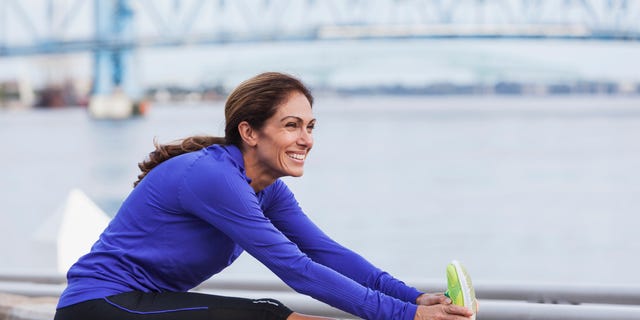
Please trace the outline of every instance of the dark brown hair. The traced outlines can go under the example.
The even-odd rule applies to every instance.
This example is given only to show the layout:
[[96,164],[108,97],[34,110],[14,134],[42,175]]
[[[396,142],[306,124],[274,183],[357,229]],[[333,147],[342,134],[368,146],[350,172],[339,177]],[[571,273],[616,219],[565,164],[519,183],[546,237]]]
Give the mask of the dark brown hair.
[[238,130],[238,125],[246,120],[253,129],[261,130],[266,121],[275,114],[279,106],[285,103],[290,94],[294,92],[299,92],[305,95],[313,106],[313,97],[307,87],[299,80],[289,75],[275,72],[266,72],[253,77],[243,82],[231,92],[227,99],[225,106],[225,137],[203,136],[193,136],[167,144],[160,144],[154,139],[155,150],[150,153],[148,158],[138,164],[142,173],[138,175],[138,179],[134,184],[134,188],[145,177],[148,172],[162,162],[172,157],[182,154],[199,150],[214,144],[234,145],[242,149],[242,139]]

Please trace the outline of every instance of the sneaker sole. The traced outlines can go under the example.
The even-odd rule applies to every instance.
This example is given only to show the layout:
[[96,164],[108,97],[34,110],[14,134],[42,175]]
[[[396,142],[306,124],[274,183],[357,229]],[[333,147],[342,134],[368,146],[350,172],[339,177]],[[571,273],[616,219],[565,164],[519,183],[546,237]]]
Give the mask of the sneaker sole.
[[460,285],[463,297],[464,302],[464,306],[470,309],[474,312],[472,319],[475,319],[475,314],[477,309],[475,299],[475,291],[472,284],[471,279],[466,270],[460,263],[459,261],[455,260],[450,263],[454,268]]

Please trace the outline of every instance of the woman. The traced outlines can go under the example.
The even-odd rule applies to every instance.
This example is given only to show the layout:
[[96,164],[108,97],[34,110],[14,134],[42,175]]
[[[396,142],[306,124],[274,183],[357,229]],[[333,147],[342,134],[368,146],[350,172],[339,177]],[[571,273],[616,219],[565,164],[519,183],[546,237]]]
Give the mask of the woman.
[[87,255],[80,258],[68,271],[68,285],[59,302],[55,320],[93,319],[322,319],[293,312],[279,302],[271,299],[253,300],[186,292],[228,266],[244,251],[255,257],[295,290],[343,310],[367,319],[465,319],[473,314],[468,310],[451,304],[449,299],[440,294],[424,294],[376,268],[360,256],[336,243],[315,226],[301,210],[292,193],[279,178],[285,176],[302,176],[305,159],[313,145],[312,132],[316,121],[312,114],[312,97],[308,89],[297,79],[281,73],[263,73],[242,83],[229,95],[225,109],[226,122],[225,137],[191,137],[172,145],[156,145],[156,150],[139,166],[142,172],[122,207]]

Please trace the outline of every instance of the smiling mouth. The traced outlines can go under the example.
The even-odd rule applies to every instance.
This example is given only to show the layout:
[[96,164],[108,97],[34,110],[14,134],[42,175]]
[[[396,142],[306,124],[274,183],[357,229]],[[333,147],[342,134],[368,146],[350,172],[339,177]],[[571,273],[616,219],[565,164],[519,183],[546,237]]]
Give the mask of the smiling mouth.
[[286,153],[286,154],[288,157],[293,159],[302,161],[305,160],[306,156],[306,154],[294,153]]

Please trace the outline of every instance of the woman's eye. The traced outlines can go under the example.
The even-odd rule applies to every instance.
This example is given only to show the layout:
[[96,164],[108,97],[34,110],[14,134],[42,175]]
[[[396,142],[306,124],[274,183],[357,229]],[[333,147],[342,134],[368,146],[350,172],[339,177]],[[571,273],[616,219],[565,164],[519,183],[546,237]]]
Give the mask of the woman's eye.
[[314,124],[307,126],[307,131],[312,132],[315,128],[315,124]]
[[288,122],[290,123],[286,123],[285,127],[293,128],[297,128],[297,123],[293,122]]

